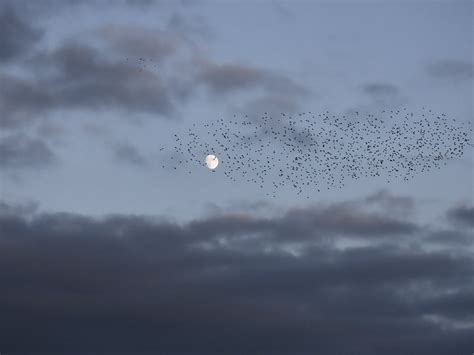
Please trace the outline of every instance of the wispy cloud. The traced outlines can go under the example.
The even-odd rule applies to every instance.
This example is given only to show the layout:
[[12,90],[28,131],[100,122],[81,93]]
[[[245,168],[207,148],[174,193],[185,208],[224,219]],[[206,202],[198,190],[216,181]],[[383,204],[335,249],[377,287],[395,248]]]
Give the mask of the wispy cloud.
[[452,220],[461,223],[472,226],[474,226],[474,207],[464,206],[461,206],[451,209],[447,212],[448,217]]
[[34,43],[40,39],[43,33],[41,29],[32,26],[20,16],[17,13],[13,8],[13,7],[8,5],[0,5],[0,37],[1,41],[0,52],[0,62],[10,61],[26,53],[30,50]]
[[117,161],[123,163],[130,164],[136,166],[143,166],[147,165],[147,161],[142,155],[136,147],[128,143],[119,143],[114,146],[114,156]]
[[49,166],[59,161],[57,157],[46,143],[40,139],[30,137],[24,134],[13,134],[0,139],[0,167],[6,170],[15,169],[35,169]]
[[432,76],[436,78],[443,79],[447,79],[457,81],[463,81],[467,80],[472,79],[474,71],[472,62],[470,63],[465,61],[452,59],[446,59],[442,60],[436,61],[427,66],[426,71]]

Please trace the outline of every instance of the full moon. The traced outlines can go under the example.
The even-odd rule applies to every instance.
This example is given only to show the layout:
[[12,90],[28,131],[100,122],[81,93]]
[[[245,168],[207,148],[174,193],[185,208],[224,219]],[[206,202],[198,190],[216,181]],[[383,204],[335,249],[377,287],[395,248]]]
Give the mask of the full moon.
[[211,169],[212,170],[216,169],[219,163],[218,159],[215,155],[209,154],[211,155],[207,155],[206,160],[205,159],[207,168]]

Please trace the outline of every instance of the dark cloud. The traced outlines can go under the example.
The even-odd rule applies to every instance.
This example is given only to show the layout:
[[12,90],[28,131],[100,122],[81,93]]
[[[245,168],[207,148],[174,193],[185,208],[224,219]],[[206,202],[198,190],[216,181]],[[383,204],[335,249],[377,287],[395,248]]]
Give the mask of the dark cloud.
[[[7,70],[0,74],[0,79],[5,85],[0,86],[0,124],[5,128],[15,128],[25,126],[42,119],[47,119],[51,112],[57,110],[99,110],[120,111],[126,114],[148,114],[168,118],[175,118],[178,104],[189,98],[193,91],[192,78],[183,72],[163,69],[163,62],[172,60],[175,65],[179,57],[191,55],[195,49],[186,38],[189,33],[151,28],[136,25],[108,24],[84,33],[80,40],[72,36],[54,48],[40,48],[25,62],[19,63],[26,72],[21,76]],[[184,18],[180,18],[181,26],[186,22]],[[47,5],[54,7],[52,2]]]
[[145,158],[144,158],[136,147],[130,144],[126,143],[119,143],[114,148],[114,155],[115,159],[119,162],[133,165],[138,166],[144,166],[148,164]]
[[[258,121],[262,115],[274,116],[279,115],[283,112],[290,115],[298,112],[301,108],[304,101],[310,95],[310,90],[304,86],[285,76],[268,71],[252,67],[231,64],[233,65],[205,65],[199,77],[199,81],[209,87],[212,94],[217,96],[236,92],[239,93],[254,92],[254,97],[246,100],[242,103],[229,105],[229,110],[231,114],[239,113],[248,116],[249,119]],[[272,123],[277,125],[277,122]]]
[[14,134],[5,137],[0,140],[0,167],[3,169],[21,169],[25,168],[34,169],[49,166],[58,161],[58,159],[46,143],[40,139],[30,137],[24,134]]
[[[350,238],[375,239],[381,240],[398,235],[411,235],[417,231],[418,227],[413,223],[396,219],[386,215],[364,211],[364,206],[359,203],[344,203],[327,206],[318,206],[301,209],[293,209],[277,217],[269,218],[260,218],[244,213],[238,213],[218,214],[214,217],[210,217],[204,220],[190,222],[190,229],[200,235],[205,234],[209,242],[223,240],[220,238],[229,238],[228,242],[230,246],[233,242],[240,243],[242,236],[248,234],[255,236],[266,242],[295,243],[303,241],[320,242],[325,242],[330,238],[341,236]],[[255,240],[250,239],[250,244]]]
[[426,70],[431,76],[442,79],[447,79],[455,81],[469,80],[472,79],[474,71],[472,62],[467,62],[460,60],[447,59],[435,62],[427,66]]
[[[114,216],[98,219],[68,214],[36,214],[32,219],[9,213],[0,215],[0,281],[5,292],[0,293],[0,311],[2,315],[0,345],[4,352],[52,351],[61,352],[100,350],[128,352],[147,351],[168,353],[251,354],[263,353],[282,354],[338,354],[342,353],[385,354],[411,353],[428,354],[466,353],[473,350],[473,286],[474,258],[462,250],[429,252],[419,248],[405,248],[396,237],[383,244],[339,249],[332,244],[308,242],[299,257],[285,250],[285,245],[300,233],[300,224],[312,224],[317,233],[338,228],[346,234],[370,232],[370,240],[383,234],[386,227],[366,227],[381,222],[365,222],[361,228],[357,218],[347,214],[337,222],[345,224],[344,228],[318,218],[316,211],[331,211],[336,215],[341,208],[341,204],[309,209],[297,209],[272,218],[259,218],[254,215],[227,213],[190,222],[182,225],[138,216]],[[234,249],[224,236],[255,242]],[[277,233],[284,237],[279,239],[274,236],[259,246],[258,239]],[[418,235],[409,232],[414,242]]]
[[361,206],[355,205],[336,204],[325,208],[318,208],[290,211],[287,216],[288,222],[292,221],[300,226],[308,225],[309,228],[315,230],[321,230],[326,233],[331,232],[337,234],[344,234],[368,237],[374,236],[381,237],[385,235],[408,234],[414,233],[417,229],[416,225],[410,222],[396,219],[390,216],[379,213],[369,213],[361,210]]
[[53,90],[57,90],[57,96],[61,105],[88,109],[94,109],[107,107],[124,109],[137,112],[156,113],[166,115],[173,111],[172,99],[160,77],[149,71],[140,72],[135,68],[119,62],[110,61],[101,53],[90,46],[72,45],[66,45],[55,51],[44,59],[54,67],[59,69],[55,77],[49,79],[50,83],[58,83]]
[[369,84],[365,84],[362,88],[365,94],[369,95],[376,104],[387,105],[394,104],[399,95],[399,89],[395,86],[391,84],[387,83],[371,83]]
[[46,112],[55,105],[56,99],[48,87],[43,87],[41,82],[20,78],[10,75],[0,75],[0,79],[2,83],[0,87],[0,127],[9,128],[28,125],[33,121],[40,119]]
[[2,126],[11,127],[29,124],[33,120],[37,120],[41,115],[49,110],[68,109],[98,110],[102,109],[123,110],[127,112],[156,114],[166,117],[172,116],[175,110],[174,96],[168,90],[165,80],[155,73],[149,70],[143,70],[120,61],[110,59],[103,53],[89,46],[79,44],[69,43],[51,52],[42,54],[36,57],[33,63],[39,74],[33,79],[21,79],[10,76],[3,77],[9,84],[0,88],[0,102],[4,103],[0,109]]
[[29,216],[38,211],[39,204],[36,202],[31,201],[27,203],[23,204],[10,204],[0,200],[0,216],[13,216],[11,217],[19,216]]
[[474,237],[472,233],[467,232],[454,229],[447,229],[443,230],[438,230],[431,233],[427,236],[427,241],[432,242],[436,244],[441,244],[449,246],[459,247],[460,245],[467,246],[471,245],[474,241]]
[[[178,107],[191,97],[201,85],[207,87],[212,95],[218,96],[242,91],[246,89],[259,90],[262,95],[261,100],[249,104],[255,109],[267,104],[286,110],[293,109],[308,92],[306,88],[287,77],[267,70],[239,64],[217,64],[210,61],[194,59],[197,49],[182,32],[191,31],[189,28],[178,33],[168,30],[151,30],[139,26],[107,25],[92,32],[105,49],[99,50],[92,42],[69,40],[56,48],[38,51],[36,55],[28,60],[28,67],[34,70],[28,75],[19,76],[3,73],[1,79],[5,84],[0,89],[0,109],[1,125],[6,128],[22,127],[45,118],[54,110],[109,110],[120,111],[126,114],[145,114],[168,118],[176,118]],[[184,19],[171,21],[177,26],[177,21],[183,25]]]
[[35,42],[41,39],[42,31],[32,26],[24,19],[15,12],[12,6],[0,4],[0,62],[11,60],[29,51]]
[[462,206],[451,209],[447,213],[448,217],[454,221],[462,223],[469,226],[474,226],[474,207]]
[[255,87],[261,84],[264,80],[264,74],[256,69],[236,64],[224,64],[220,65],[214,64],[206,64],[199,75],[199,81],[209,86],[215,94],[224,93],[238,89],[247,89]]
[[131,56],[131,59],[136,60],[137,55],[148,61],[152,61],[153,64],[162,62],[164,59],[168,58],[176,53],[181,45],[181,40],[178,36],[171,33],[157,29],[153,29],[145,28],[140,26],[122,25],[115,24],[104,26],[96,31],[105,39],[106,46],[108,45],[114,50],[127,56]]
[[230,63],[220,64],[206,62],[200,64],[200,68],[198,76],[198,82],[204,84],[209,87],[214,94],[223,94],[239,90],[243,90],[263,88],[268,92],[286,93],[292,95],[303,95],[308,93],[308,89],[287,77],[270,71],[241,64]]

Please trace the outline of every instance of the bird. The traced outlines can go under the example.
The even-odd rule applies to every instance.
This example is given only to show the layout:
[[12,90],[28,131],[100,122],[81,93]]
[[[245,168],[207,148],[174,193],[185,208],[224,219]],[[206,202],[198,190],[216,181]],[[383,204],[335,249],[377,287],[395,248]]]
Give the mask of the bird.
[[448,161],[462,157],[468,147],[474,146],[471,140],[472,122],[463,123],[449,118],[446,113],[437,114],[432,110],[423,107],[419,113],[403,108],[392,110],[385,109],[375,113],[364,114],[356,110],[354,115],[336,115],[326,111],[319,113],[308,112],[271,114],[267,111],[253,117],[247,114],[241,116],[234,114],[231,119],[221,118],[204,123],[201,127],[195,124],[185,132],[173,133],[174,142],[173,153],[180,158],[173,159],[173,171],[182,165],[193,164],[202,165],[202,158],[211,152],[221,156],[223,175],[234,182],[241,180],[254,184],[261,189],[269,188],[268,195],[275,197],[283,188],[293,189],[296,195],[308,194],[312,191],[319,193],[324,189],[343,189],[349,180],[384,179],[388,183],[398,180],[409,181],[418,175],[447,165]]

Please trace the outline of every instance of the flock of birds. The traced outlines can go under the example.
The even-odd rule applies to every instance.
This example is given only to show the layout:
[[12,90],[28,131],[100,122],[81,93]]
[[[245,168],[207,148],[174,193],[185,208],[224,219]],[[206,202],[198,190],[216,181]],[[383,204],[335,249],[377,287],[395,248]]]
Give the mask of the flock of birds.
[[[267,191],[267,195],[275,197],[280,188],[291,187],[299,195],[305,193],[309,199],[309,191],[344,187],[348,179],[359,179],[373,177],[383,177],[389,183],[395,179],[409,180],[419,173],[441,168],[448,160],[460,158],[468,146],[474,146],[471,142],[471,127],[448,117],[444,114],[436,114],[431,110],[423,108],[420,113],[410,112],[406,108],[398,110],[383,110],[376,115],[372,114],[362,115],[356,112],[349,117],[332,115],[327,111],[323,113],[304,112],[293,115],[279,114],[274,117],[267,113],[257,118],[251,119],[246,115],[229,120],[219,119],[205,124],[201,127],[188,128],[187,132],[174,135],[174,150],[168,164],[161,167],[175,170],[194,164],[204,166],[204,157],[208,154],[216,154],[220,160],[219,171],[233,182],[242,179]],[[188,167],[188,174],[194,170]]]
[[142,72],[151,69],[156,69],[158,66],[154,61],[152,58],[139,57],[138,60],[133,59],[135,58],[130,58],[126,57],[125,59],[125,63],[128,64],[134,64],[131,62],[136,62],[136,68],[138,72]]

